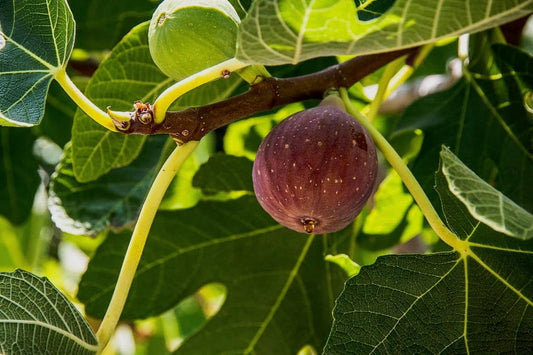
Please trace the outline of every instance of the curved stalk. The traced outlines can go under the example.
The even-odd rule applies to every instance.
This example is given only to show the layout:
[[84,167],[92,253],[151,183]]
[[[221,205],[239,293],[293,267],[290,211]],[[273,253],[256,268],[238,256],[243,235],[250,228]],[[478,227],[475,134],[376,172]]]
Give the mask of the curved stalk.
[[104,127],[112,131],[118,131],[110,117],[81,92],[77,86],[72,81],[66,72],[64,68],[61,68],[56,74],[54,78],[60,84],[63,89],[76,104],[92,119]]
[[369,122],[367,118],[356,109],[352,104],[348,96],[347,90],[343,88],[340,91],[341,97],[344,102],[347,111],[352,115],[368,130],[376,145],[390,164],[397,172],[413,197],[428,222],[439,238],[459,252],[464,253],[466,248],[463,241],[458,238],[452,231],[450,231],[442,221],[422,188],[412,173],[402,159],[390,144],[373,125]]
[[375,118],[378,112],[379,108],[385,99],[389,95],[388,89],[390,81],[399,70],[402,66],[403,62],[405,61],[405,57],[400,57],[388,64],[387,65],[381,78],[378,85],[378,89],[375,97],[370,104],[368,110],[366,114],[367,119],[372,122]]
[[152,184],[142,208],[131,238],[118,278],[112,297],[105,315],[101,324],[97,332],[97,336],[99,341],[100,353],[105,347],[109,341],[117,325],[128,295],[138,265],[154,218],[161,201],[168,187],[183,163],[198,145],[199,141],[192,141],[180,146],[176,147],[164,163]]
[[234,58],[228,60],[203,70],[180,81],[174,84],[165,90],[158,96],[153,105],[154,117],[154,123],[161,123],[165,118],[166,113],[171,104],[178,98],[184,94],[206,83],[229,74],[232,72],[242,69],[249,65]]

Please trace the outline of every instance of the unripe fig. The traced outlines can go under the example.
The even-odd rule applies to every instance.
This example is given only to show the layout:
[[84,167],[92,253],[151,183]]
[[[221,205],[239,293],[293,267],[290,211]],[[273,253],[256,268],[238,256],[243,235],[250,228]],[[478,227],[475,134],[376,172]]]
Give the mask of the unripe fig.
[[279,223],[298,232],[316,233],[320,234],[338,231],[346,226],[359,214],[372,192],[377,174],[377,157],[374,143],[365,128],[341,108],[330,104],[322,104],[316,107],[299,112],[281,122],[267,135],[259,147],[253,168],[253,183],[255,192],[261,206]]
[[240,20],[239,16],[228,0],[165,0],[158,7],[152,17],[148,33],[150,53],[155,63],[163,73],[176,80],[181,80],[197,72],[234,57],[236,50],[237,30]]

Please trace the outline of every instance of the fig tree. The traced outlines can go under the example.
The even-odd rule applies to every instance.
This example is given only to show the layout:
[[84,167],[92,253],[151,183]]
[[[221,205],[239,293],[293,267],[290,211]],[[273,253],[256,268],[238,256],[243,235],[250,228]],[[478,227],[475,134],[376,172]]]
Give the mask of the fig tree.
[[277,222],[295,231],[320,234],[338,231],[348,225],[360,212],[373,191],[377,173],[377,157],[374,143],[365,128],[339,106],[326,99],[321,105],[295,114],[279,123],[265,138],[259,147],[253,168],[253,183],[255,192],[260,204]]
[[197,72],[234,57],[236,49],[237,31],[240,19],[236,11],[228,0],[166,0],[161,3],[153,14],[150,24],[148,36],[150,53],[155,63],[163,73],[176,80],[181,80]]

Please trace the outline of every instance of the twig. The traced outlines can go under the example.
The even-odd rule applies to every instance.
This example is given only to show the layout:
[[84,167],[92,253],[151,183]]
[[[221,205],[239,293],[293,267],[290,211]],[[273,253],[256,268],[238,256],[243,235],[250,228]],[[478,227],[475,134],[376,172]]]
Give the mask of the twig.
[[211,131],[243,118],[294,102],[315,99],[322,99],[325,92],[333,88],[349,87],[379,68],[401,56],[415,52],[418,48],[409,48],[396,51],[357,57],[315,73],[291,78],[278,78],[274,77],[264,78],[256,84],[251,85],[247,92],[210,105],[189,108],[181,111],[168,111],[164,120],[160,123],[151,122],[143,123],[132,113],[132,119],[128,122],[128,127],[119,127],[119,131],[128,134],[169,134],[177,141],[181,143],[200,139]]

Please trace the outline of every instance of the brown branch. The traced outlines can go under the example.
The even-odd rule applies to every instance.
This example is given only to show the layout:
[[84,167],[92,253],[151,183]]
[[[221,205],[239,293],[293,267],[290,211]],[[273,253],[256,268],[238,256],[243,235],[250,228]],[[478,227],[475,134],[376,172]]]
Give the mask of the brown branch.
[[289,78],[265,78],[258,83],[250,86],[249,90],[241,94],[213,104],[199,107],[193,107],[180,111],[170,111],[166,113],[165,120],[159,124],[152,122],[144,124],[133,115],[128,128],[120,131],[130,134],[170,134],[176,141],[183,142],[200,139],[211,131],[243,118],[265,111],[291,103],[313,99],[322,99],[325,92],[334,88],[349,87],[384,65],[401,56],[415,52],[418,48],[410,48],[396,51],[357,57],[343,63],[329,67],[321,71],[306,75]]

